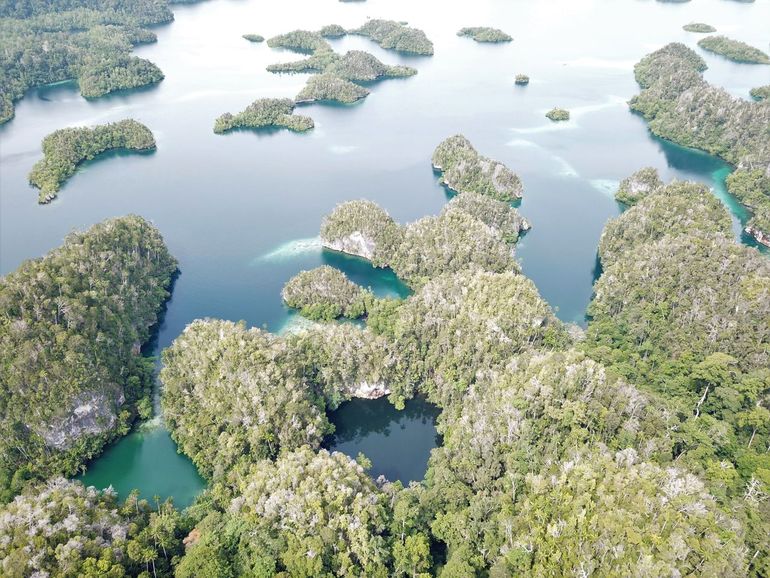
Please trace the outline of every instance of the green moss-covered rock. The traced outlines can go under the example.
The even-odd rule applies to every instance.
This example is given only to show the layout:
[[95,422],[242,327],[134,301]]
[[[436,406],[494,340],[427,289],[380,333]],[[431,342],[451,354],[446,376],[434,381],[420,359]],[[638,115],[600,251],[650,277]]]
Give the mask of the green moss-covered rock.
[[459,193],[472,192],[487,195],[498,200],[511,201],[521,197],[523,190],[521,182],[517,175],[502,163],[480,155],[463,135],[455,135],[441,142],[433,153],[432,162],[434,169],[442,172],[441,182],[451,189]]
[[491,43],[501,43],[513,41],[512,37],[501,30],[489,27],[466,27],[461,29],[457,32],[457,36],[468,37],[478,42]]
[[363,26],[349,31],[349,33],[367,37],[386,49],[391,49],[400,52],[423,55],[432,55],[434,51],[433,45],[422,30],[406,26],[396,21],[373,19],[366,22]]
[[770,64],[770,57],[764,52],[745,43],[722,36],[710,36],[700,40],[697,45],[706,50],[718,54],[736,62],[762,64]]
[[324,101],[337,102],[345,104],[351,104],[363,99],[370,94],[369,90],[350,81],[335,75],[325,73],[309,77],[305,86],[296,97],[296,103],[306,103],[320,101]]
[[312,118],[293,114],[295,103],[290,99],[281,99],[265,98],[256,100],[240,113],[234,115],[230,113],[223,114],[215,121],[214,132],[218,134],[222,134],[234,129],[243,128],[283,127],[296,132],[303,132],[311,129],[315,126]]
[[45,137],[42,144],[44,158],[34,165],[28,177],[31,184],[39,189],[39,203],[47,203],[56,197],[61,185],[74,174],[78,165],[87,160],[91,160],[101,153],[112,150],[146,151],[155,149],[156,145],[152,132],[144,125],[132,119],[127,119],[122,121],[96,126],[92,128],[83,127],[60,129]]
[[371,292],[350,281],[344,273],[330,266],[323,266],[312,270],[303,271],[292,278],[284,287],[282,291],[282,298],[287,305],[300,310],[301,314],[311,319],[318,320],[331,320],[339,317],[358,318],[365,314],[367,301],[373,298]]
[[558,107],[552,109],[546,113],[546,117],[553,121],[566,121],[570,119],[570,113],[566,110]]
[[621,181],[618,190],[615,195],[616,200],[630,206],[661,188],[663,183],[659,176],[657,169],[650,167],[645,167],[626,178]]
[[684,31],[699,33],[713,33],[717,29],[710,25],[703,23],[690,23],[683,26]]

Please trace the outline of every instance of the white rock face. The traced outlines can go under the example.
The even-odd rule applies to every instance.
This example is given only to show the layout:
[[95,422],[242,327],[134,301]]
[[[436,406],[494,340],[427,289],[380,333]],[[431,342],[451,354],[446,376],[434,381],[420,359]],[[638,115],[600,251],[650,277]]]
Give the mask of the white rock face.
[[[115,403],[106,393],[98,393],[86,392],[75,398],[69,411],[50,422],[46,428],[38,432],[44,439],[47,445],[58,450],[65,450],[80,438],[87,435],[97,435],[106,432],[115,427],[117,420]],[[122,395],[117,402],[118,407],[123,401]]]
[[370,237],[365,236],[361,231],[355,231],[349,235],[338,239],[323,241],[324,246],[330,249],[365,258],[369,260],[373,258],[376,246],[375,241]]
[[391,392],[389,388],[384,384],[380,383],[373,383],[371,384],[365,381],[363,381],[356,385],[351,395],[356,398],[369,399],[377,399],[389,395]]

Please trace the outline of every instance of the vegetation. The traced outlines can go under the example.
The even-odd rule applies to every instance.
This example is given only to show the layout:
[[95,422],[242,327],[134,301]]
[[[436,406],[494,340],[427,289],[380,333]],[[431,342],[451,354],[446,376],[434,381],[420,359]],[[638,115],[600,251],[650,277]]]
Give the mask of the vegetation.
[[545,116],[549,119],[553,121],[566,121],[570,119],[570,113],[566,109],[558,108],[554,108],[547,112]]
[[312,270],[300,272],[285,285],[282,292],[282,298],[289,307],[299,309],[302,315],[311,319],[328,321],[341,317],[345,317],[353,319],[363,316],[366,312],[368,303],[373,299],[372,293],[351,282],[344,273],[330,266],[323,266]]
[[255,101],[241,112],[235,115],[228,113],[223,114],[215,121],[214,130],[215,134],[222,134],[234,129],[245,128],[282,127],[297,132],[303,132],[314,128],[314,121],[309,117],[293,114],[295,103],[290,99],[283,99],[263,98]]
[[770,57],[764,52],[745,43],[722,36],[710,36],[699,40],[698,45],[703,49],[720,55],[737,62],[763,64],[770,64]]
[[251,42],[256,43],[260,43],[264,41],[265,40],[263,36],[256,34],[245,34],[244,33],[243,38]]
[[398,226],[387,213],[375,204],[367,201],[355,201],[341,204],[325,219],[321,229],[321,240],[326,247],[369,259],[375,267],[391,267],[400,278],[413,287],[418,287],[442,272],[459,271],[473,265],[485,270],[499,272],[517,269],[511,245],[518,237],[518,233],[529,226],[513,209],[476,195],[473,199],[451,203],[439,216],[427,217],[402,227]]
[[409,27],[396,21],[372,19],[359,28],[347,31],[350,34],[361,35],[369,38],[384,48],[411,54],[430,55],[434,53],[433,45],[422,30]]
[[441,182],[449,188],[458,193],[472,192],[490,196],[495,199],[506,201],[514,201],[521,197],[523,190],[521,182],[517,175],[502,163],[479,155],[467,138],[461,135],[455,135],[441,142],[433,153],[432,162],[434,169],[442,172]]
[[496,43],[511,42],[513,38],[501,30],[495,28],[485,27],[464,27],[457,32],[457,36],[471,38],[477,42]]
[[362,51],[350,51],[331,63],[323,72],[334,75],[347,80],[359,82],[364,81],[373,81],[385,77],[395,78],[412,76],[417,73],[416,69],[406,66],[391,66],[385,65],[372,55]]
[[710,25],[703,23],[690,23],[683,26],[684,31],[699,33],[713,33],[717,29]]
[[19,483],[29,476],[71,475],[110,440],[125,432],[151,390],[152,364],[140,354],[140,346],[147,341],[167,296],[176,267],[158,231],[140,217],[131,216],[102,222],[83,233],[72,233],[62,246],[41,259],[25,262],[19,269],[0,280],[0,478],[3,502],[10,497],[5,488],[18,491]]
[[369,95],[369,90],[352,82],[331,74],[322,74],[309,77],[305,86],[296,97],[297,103],[305,103],[319,101],[339,102],[345,104],[352,104],[364,98]]
[[644,245],[668,235],[686,235],[692,232],[722,233],[726,236],[731,233],[731,221],[727,210],[705,185],[676,181],[666,186],[658,188],[643,197],[619,217],[606,225],[599,243],[599,254],[603,266],[607,267],[628,251],[634,251]]
[[754,100],[759,101],[770,99],[770,85],[767,85],[759,87],[753,88],[750,91],[750,95]]
[[770,238],[770,190],[763,175],[770,166],[770,141],[767,137],[767,127],[770,123],[770,102],[752,102],[732,96],[721,88],[711,86],[700,75],[706,67],[705,62],[685,45],[674,43],[648,55],[635,66],[636,79],[643,91],[630,101],[631,108],[646,118],[653,133],[682,145],[697,148],[718,156],[738,167],[728,181],[728,189],[754,212],[747,228],[758,240]]
[[345,36],[347,33],[346,29],[339,25],[334,24],[323,26],[319,32],[322,37],[327,38],[339,38]]
[[135,576],[173,577],[172,563],[183,554],[182,539],[187,530],[185,519],[168,503],[158,503],[153,507],[133,494],[121,505],[112,491],[99,492],[80,483],[57,478],[43,484],[37,484],[28,488],[11,503],[0,509],[0,561],[5,577],[36,576],[79,576],[87,578]]
[[83,162],[94,158],[105,151],[120,150],[146,151],[155,149],[155,141],[152,132],[144,125],[132,119],[127,119],[122,121],[96,126],[92,128],[82,127],[60,129],[45,137],[42,143],[44,158],[34,165],[29,175],[29,183],[40,189],[38,201],[42,204],[47,203],[56,197],[61,185],[74,174],[78,165]]
[[525,86],[523,85],[528,85],[530,80],[529,76],[522,74],[517,74],[515,78],[515,84],[518,85]]
[[331,51],[331,48],[327,41],[322,37],[320,33],[302,30],[296,30],[291,32],[273,37],[267,40],[268,46],[272,48],[282,48],[301,53],[310,54],[319,51]]
[[173,15],[166,0],[134,0],[130,2],[86,0],[64,2],[6,2],[0,9],[0,123],[10,120],[14,113],[14,103],[31,87],[67,80],[77,80],[83,97],[98,97],[117,90],[129,89],[156,83],[164,78],[160,69],[149,61],[129,55],[136,44],[156,41],[156,36],[146,27],[172,21]]
[[663,183],[660,178],[657,170],[651,167],[645,167],[620,182],[619,188],[615,195],[615,199],[629,206],[634,204],[663,187]]

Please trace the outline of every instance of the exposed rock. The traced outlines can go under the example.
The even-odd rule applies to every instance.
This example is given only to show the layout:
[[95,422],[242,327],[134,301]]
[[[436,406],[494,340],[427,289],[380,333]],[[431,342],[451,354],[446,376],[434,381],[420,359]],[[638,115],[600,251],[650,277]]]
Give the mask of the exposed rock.
[[117,411],[125,400],[122,394],[114,402],[105,392],[84,392],[75,398],[71,409],[60,416],[49,421],[46,428],[37,432],[45,441],[47,446],[60,450],[68,449],[72,444],[85,436],[102,434],[111,430],[117,422]]
[[384,383],[370,383],[363,381],[357,384],[351,393],[351,396],[355,398],[370,399],[377,399],[385,396],[390,395],[391,391]]

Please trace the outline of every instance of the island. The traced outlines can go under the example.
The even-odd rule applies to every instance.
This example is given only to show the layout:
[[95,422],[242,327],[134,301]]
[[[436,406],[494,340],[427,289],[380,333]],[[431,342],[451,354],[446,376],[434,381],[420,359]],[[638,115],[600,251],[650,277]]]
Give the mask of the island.
[[443,141],[435,150],[432,157],[432,163],[434,170],[441,172],[441,182],[456,193],[473,192],[489,196],[495,199],[506,201],[514,201],[521,198],[523,190],[522,184],[517,175],[502,163],[480,155],[464,135],[455,135]]
[[457,32],[457,36],[471,38],[477,42],[490,43],[501,43],[513,41],[513,38],[501,30],[495,28],[485,27],[464,27]]
[[684,25],[683,28],[685,31],[697,33],[711,33],[716,32],[716,28],[708,24],[702,23],[694,23],[696,22]]
[[353,319],[363,316],[367,309],[367,304],[373,297],[371,292],[351,282],[344,273],[330,266],[323,266],[312,270],[303,271],[292,278],[284,287],[282,291],[282,299],[288,306],[299,310],[302,315],[311,319],[328,321],[341,317]]
[[298,29],[287,33],[272,37],[267,40],[267,45],[272,48],[281,48],[301,53],[310,54],[320,51],[331,51],[331,47],[327,41],[322,37],[320,33]]
[[346,35],[347,33],[346,29],[339,25],[335,24],[331,24],[322,27],[319,32],[320,35],[325,38],[340,38]]
[[646,167],[637,171],[633,174],[620,182],[619,187],[615,195],[615,199],[626,205],[632,205],[654,192],[660,189],[664,184],[660,178],[657,170],[652,167]]
[[296,97],[296,103],[299,104],[321,101],[332,102],[336,102],[344,104],[353,104],[363,99],[370,94],[369,90],[352,82],[333,74],[324,73],[310,77],[305,86]]
[[371,19],[362,26],[348,31],[349,34],[364,36],[379,44],[382,48],[389,49],[409,54],[426,55],[433,55],[434,51],[433,43],[427,37],[423,31],[391,20]]
[[370,82],[384,78],[404,78],[418,74],[415,68],[399,65],[395,66],[385,65],[374,56],[364,51],[353,50],[333,61],[324,69],[323,73],[335,75],[346,80],[358,82]]
[[132,216],[106,220],[85,231],[69,234],[63,245],[39,259],[26,261],[15,271],[0,279],[0,402],[3,408],[0,418],[0,492],[19,491],[18,484],[30,478],[42,479],[57,475],[74,475],[88,459],[98,454],[107,443],[126,433],[137,416],[148,418],[152,411],[153,361],[141,355],[141,348],[151,337],[151,328],[157,323],[177,271],[177,263],[170,254],[158,230],[140,217]]
[[708,51],[722,56],[733,61],[742,63],[765,64],[770,64],[770,57],[765,53],[760,50],[745,43],[722,36],[709,36],[698,41],[698,46]]
[[682,145],[700,149],[716,155],[735,166],[736,170],[727,179],[728,190],[753,212],[745,231],[761,243],[770,245],[770,187],[766,176],[770,168],[770,141],[766,137],[766,128],[770,123],[770,101],[754,102],[732,96],[726,90],[709,85],[701,75],[707,64],[693,51],[680,43],[673,43],[644,57],[635,67],[636,79],[642,90],[630,100],[630,108],[648,120],[650,129],[654,134]]
[[284,128],[297,132],[303,132],[314,128],[314,121],[309,117],[293,114],[296,105],[293,100],[285,98],[278,99],[270,98],[263,98],[255,101],[238,114],[225,113],[216,119],[213,131],[217,134],[223,134],[234,129],[245,128],[255,129],[264,128]]
[[524,74],[517,74],[515,78],[515,84],[517,85],[524,86],[529,84],[530,80],[529,76],[528,76]]
[[245,34],[244,33],[243,38],[251,42],[256,43],[260,43],[264,41],[265,40],[263,36],[256,34]]
[[753,88],[750,91],[750,95],[754,100],[759,101],[770,99],[770,84],[759,87]]
[[148,28],[173,21],[173,14],[167,1],[150,2],[145,0],[131,3],[118,9],[111,5],[93,0],[78,2],[11,3],[0,7],[0,19],[3,31],[0,43],[4,57],[0,58],[0,123],[8,122],[14,116],[14,105],[30,88],[50,83],[72,80],[77,81],[82,95],[88,98],[96,98],[113,92],[151,85],[162,80],[164,76],[161,70],[150,61],[131,55],[131,50],[137,45],[157,41],[156,35]]
[[569,111],[561,108],[555,107],[547,112],[545,115],[547,118],[553,121],[566,121],[570,119],[570,115]]
[[85,161],[90,160],[107,151],[116,150],[124,150],[141,152],[155,150],[156,144],[152,132],[144,125],[132,119],[127,119],[117,122],[96,126],[92,128],[84,127],[69,128],[57,130],[44,138],[42,144],[44,158],[34,165],[29,175],[29,183],[40,189],[38,202],[42,204],[48,203],[55,198],[62,184],[75,173],[78,165]]

